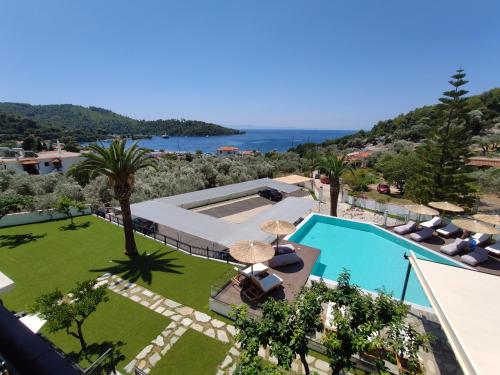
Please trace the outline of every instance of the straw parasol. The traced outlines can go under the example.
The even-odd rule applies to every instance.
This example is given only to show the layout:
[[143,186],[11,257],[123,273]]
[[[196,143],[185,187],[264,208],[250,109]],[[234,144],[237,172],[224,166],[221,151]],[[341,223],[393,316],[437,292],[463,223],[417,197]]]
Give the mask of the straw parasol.
[[420,215],[429,215],[434,216],[439,214],[440,213],[436,210],[432,208],[426,206],[422,204],[415,204],[413,205],[405,205],[404,207],[408,209],[410,211],[415,213],[419,215],[418,220],[416,221],[420,221]]
[[474,219],[485,222],[491,224],[495,226],[496,225],[500,226],[500,215],[480,214],[476,214],[472,216],[475,218]]
[[464,219],[455,219],[451,222],[456,226],[470,232],[490,234],[499,234],[500,232],[492,226],[488,225],[476,220]]
[[260,224],[260,229],[267,233],[277,235],[277,241],[276,246],[278,246],[279,238],[280,235],[285,235],[293,233],[295,230],[295,226],[291,223],[286,221],[280,220],[266,220]]
[[429,202],[428,205],[439,210],[450,212],[454,212],[457,213],[462,212],[465,210],[463,208],[457,205],[445,201],[443,202]]
[[243,240],[237,242],[230,247],[229,251],[231,256],[235,259],[243,263],[251,264],[253,273],[253,264],[266,261],[272,258],[275,252],[272,246],[264,242],[258,241],[253,241]]

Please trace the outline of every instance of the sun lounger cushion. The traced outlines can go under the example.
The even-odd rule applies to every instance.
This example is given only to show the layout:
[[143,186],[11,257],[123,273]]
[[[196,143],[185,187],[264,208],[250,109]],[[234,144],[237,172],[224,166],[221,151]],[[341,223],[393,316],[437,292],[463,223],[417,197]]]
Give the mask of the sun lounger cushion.
[[416,223],[412,221],[409,221],[408,223],[394,228],[394,232],[398,233],[399,234],[404,234],[412,232],[416,230]]
[[434,228],[442,224],[442,219],[438,216],[436,216],[432,218],[432,219],[425,222],[422,222],[420,225],[423,227],[430,228]]
[[484,248],[488,251],[493,254],[497,256],[500,255],[500,241],[499,241],[494,244],[490,245]]
[[239,273],[243,274],[243,275],[248,277],[253,276],[259,275],[259,274],[268,270],[268,266],[264,264],[260,263],[257,263],[253,265],[253,274],[252,273],[252,266],[250,266],[244,269],[245,270],[240,270]]
[[489,234],[479,233],[475,233],[475,234],[468,238],[467,241],[470,241],[471,239],[475,240],[478,245],[487,241],[491,238],[491,235]]
[[481,263],[487,260],[488,260],[488,251],[480,247],[475,247],[477,248],[473,251],[469,253],[462,256],[461,256],[460,260],[465,263],[472,266],[476,266]]
[[453,224],[454,223],[449,223],[449,224],[442,228],[437,229],[436,232],[441,235],[446,236],[450,236],[458,232],[459,230],[460,229]]
[[417,232],[410,234],[410,238],[415,241],[420,242],[431,237],[432,237],[433,231],[433,229],[427,228],[423,228],[423,229]]
[[282,284],[283,280],[278,276],[274,274],[271,274],[260,280],[257,280],[263,292],[267,292]]
[[279,255],[291,253],[295,252],[295,249],[293,245],[289,244],[285,244],[283,245],[279,245],[276,249],[276,246],[273,246],[275,249],[276,254]]
[[466,249],[468,245],[467,241],[463,240],[464,239],[457,238],[454,242],[446,245],[441,246],[440,251],[444,253],[445,254],[452,256],[458,254],[462,252]]
[[301,258],[294,252],[292,253],[285,254],[274,256],[269,262],[269,266],[273,268],[274,268],[291,264],[297,263],[301,261]]

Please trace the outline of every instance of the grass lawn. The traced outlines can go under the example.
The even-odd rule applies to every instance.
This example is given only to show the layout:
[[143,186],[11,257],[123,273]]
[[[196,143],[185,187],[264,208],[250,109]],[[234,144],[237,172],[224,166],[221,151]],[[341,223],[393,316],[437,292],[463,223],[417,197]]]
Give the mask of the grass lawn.
[[47,222],[0,229],[0,271],[15,281],[16,285],[12,291],[1,296],[5,305],[10,309],[19,311],[28,309],[39,295],[55,288],[65,291],[73,287],[76,281],[95,278],[106,272],[118,274],[173,300],[202,311],[208,311],[208,301],[211,285],[226,274],[231,275],[232,266],[226,264],[190,256],[137,234],[136,239],[141,256],[130,259],[123,254],[123,229],[93,216],[75,217],[76,229],[68,229],[69,220]]
[[[117,360],[117,369],[121,369],[125,366],[145,347],[164,330],[169,323],[169,319],[148,309],[143,306],[113,292],[108,291],[109,301],[101,304],[83,325],[83,333],[89,349],[89,359],[92,361],[107,350],[113,342],[118,351]],[[80,347],[79,340],[63,331],[51,334],[43,328],[42,333],[66,353],[75,362],[79,362],[82,367],[88,367],[90,361],[79,355]]]
[[366,192],[362,193],[364,194],[369,198],[375,200],[384,199],[388,199],[388,203],[396,204],[401,205],[413,204],[415,203],[410,200],[406,199],[396,195],[393,195],[381,194],[376,191],[371,190],[371,191]]
[[193,330],[188,330],[172,347],[160,361],[151,370],[150,375],[158,375],[162,374],[177,375],[182,375],[186,374],[195,375],[215,374],[218,366],[221,364],[230,348],[230,344],[225,344]]

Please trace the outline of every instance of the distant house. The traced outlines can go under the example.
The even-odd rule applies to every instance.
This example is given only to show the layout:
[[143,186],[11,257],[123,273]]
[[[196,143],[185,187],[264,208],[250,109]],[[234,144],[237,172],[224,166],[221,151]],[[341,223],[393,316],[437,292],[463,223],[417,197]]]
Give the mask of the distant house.
[[362,167],[366,167],[367,165],[367,159],[375,152],[371,150],[366,150],[368,151],[362,151],[354,152],[347,154],[346,159],[349,161]]
[[0,149],[0,169],[13,169],[22,172],[26,172],[30,174],[38,174],[43,175],[54,172],[65,172],[75,163],[84,159],[80,153],[70,152],[62,150],[54,151],[46,151],[36,153],[32,151],[26,151],[20,148],[8,148],[4,147]]
[[220,155],[233,155],[238,154],[239,150],[239,148],[234,146],[222,146],[217,149],[217,154]]
[[483,167],[487,168],[489,167],[500,168],[500,158],[475,157],[470,157],[468,160],[468,165],[479,167]]
[[256,156],[261,154],[260,151],[256,150],[242,150],[241,152],[240,150],[240,155],[245,156]]

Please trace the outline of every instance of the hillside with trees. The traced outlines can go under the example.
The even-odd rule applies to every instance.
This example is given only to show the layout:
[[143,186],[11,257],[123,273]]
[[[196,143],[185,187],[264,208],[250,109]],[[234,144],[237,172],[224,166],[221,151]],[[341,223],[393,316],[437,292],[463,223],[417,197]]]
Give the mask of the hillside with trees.
[[42,139],[51,139],[55,137],[70,136],[79,141],[92,141],[112,135],[128,136],[147,136],[167,134],[171,136],[211,136],[237,134],[241,131],[202,121],[179,119],[161,119],[152,121],[138,120],[118,114],[106,109],[95,107],[86,107],[68,104],[56,105],[35,105],[16,103],[0,103],[0,141],[18,140],[30,136],[42,137]]

